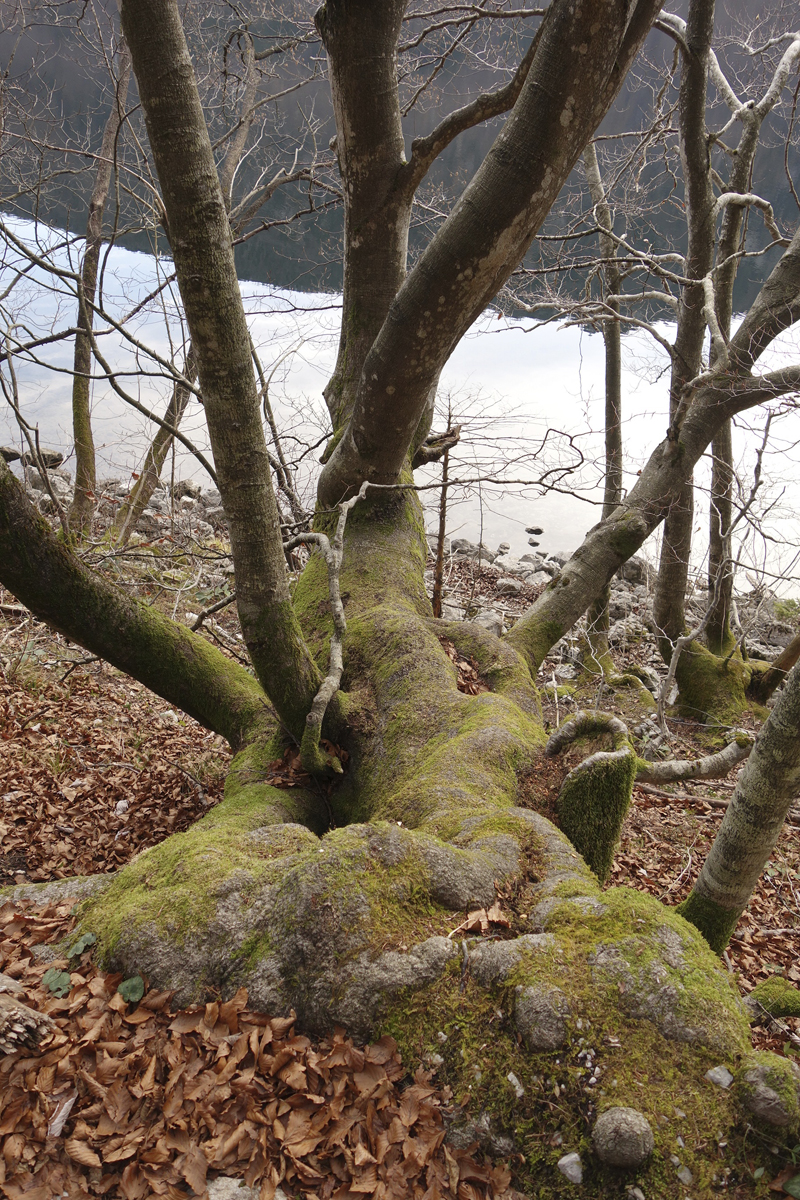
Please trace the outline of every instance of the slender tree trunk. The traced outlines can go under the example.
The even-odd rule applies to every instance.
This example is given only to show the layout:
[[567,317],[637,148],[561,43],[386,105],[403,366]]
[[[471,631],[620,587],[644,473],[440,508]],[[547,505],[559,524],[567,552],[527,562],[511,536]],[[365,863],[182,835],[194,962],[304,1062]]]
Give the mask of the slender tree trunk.
[[[605,469],[603,519],[607,518],[618,506],[622,498],[621,331],[620,321],[616,315],[611,319],[604,321],[602,326],[605,354]],[[616,262],[617,248],[612,236],[613,220],[600,173],[595,146],[592,142],[583,153],[584,168],[597,221],[601,228],[600,249],[604,265],[602,271],[602,293],[610,310],[615,314],[619,313],[619,302],[614,299],[621,291],[621,276]],[[608,584],[587,612],[587,636],[591,660],[604,674],[611,665],[608,640],[610,588]]]
[[699,928],[713,949],[720,953],[727,944],[741,914],[748,903],[760,875],[778,839],[789,809],[800,791],[800,671],[795,668],[760,734],[738,781],[730,804],[691,894],[678,910]]
[[[709,587],[712,595],[716,594],[706,632],[707,646],[716,654],[728,653],[734,641],[730,627],[730,615],[733,592],[732,542],[730,533],[733,516],[732,491],[734,474],[731,423],[727,422],[712,443],[712,476],[709,518]],[[725,208],[717,253],[717,267],[714,274],[715,308],[720,329],[724,338],[730,339],[734,289],[746,209],[739,205],[729,205]],[[741,194],[748,191],[763,117],[759,108],[755,106],[741,110],[743,130],[730,173],[727,191]]]
[[[711,179],[709,147],[705,118],[709,56],[714,26],[714,0],[692,0],[686,26],[686,49],[683,53],[679,99],[680,149],[684,181],[688,239],[684,274],[696,283],[684,286],[680,304],[670,389],[670,428],[674,425],[682,404],[686,385],[700,372],[706,325],[703,315],[705,299],[702,281],[712,267],[714,242],[714,196]],[[664,526],[661,557],[654,601],[654,616],[662,656],[669,662],[674,641],[685,632],[684,606],[691,550],[693,515],[693,482],[689,471],[679,492],[675,497]]]
[[72,398],[74,447],[76,459],[74,493],[69,516],[70,532],[80,539],[90,527],[95,504],[96,468],[90,409],[92,305],[94,301],[102,240],[103,213],[109,189],[117,141],[126,103],[131,70],[131,56],[124,39],[119,47],[119,72],[115,100],[104,131],[94,186],[90,200],[86,234],[86,246],[81,272],[82,293],[77,320],[78,331],[75,337]]
[[442,468],[442,485],[439,509],[439,518],[432,604],[434,618],[441,618],[442,614],[443,573],[444,561],[444,549],[446,529],[447,499],[449,456],[449,450],[445,450],[443,457]]
[[123,0],[120,13],[130,48],[167,217],[176,273],[191,336],[236,569],[237,605],[244,638],[257,675],[290,735],[300,741],[321,677],[305,643],[291,605],[276,501],[270,478],[269,459],[258,402],[249,335],[236,274],[229,221],[178,10],[175,0]]
[[731,421],[726,421],[712,443],[712,477],[710,503],[708,584],[711,601],[711,612],[705,634],[707,647],[716,655],[727,654],[733,647],[735,640],[730,629],[730,616],[733,593],[734,572],[732,562],[732,495],[733,475],[732,430]]
[[[163,466],[174,440],[173,435],[162,426],[158,430],[148,450],[138,479],[130,494],[117,511],[113,525],[119,530],[119,544],[125,545],[158,484]],[[164,419],[170,427],[177,428],[180,424],[192,394],[189,388],[180,383],[175,383]],[[196,378],[197,372],[191,345],[184,364],[184,374],[191,384]]]

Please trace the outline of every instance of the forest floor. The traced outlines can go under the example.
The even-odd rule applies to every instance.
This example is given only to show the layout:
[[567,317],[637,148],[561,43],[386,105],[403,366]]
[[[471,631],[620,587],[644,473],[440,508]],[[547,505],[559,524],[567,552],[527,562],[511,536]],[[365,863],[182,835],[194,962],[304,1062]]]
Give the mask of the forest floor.
[[[42,1055],[0,1058],[0,1193],[9,1200],[51,1200],[52,1196],[199,1197],[216,1174],[241,1176],[265,1200],[279,1188],[321,1200],[370,1192],[379,1197],[458,1195],[458,1200],[509,1195],[509,1171],[443,1145],[446,1114],[456,1098],[421,1069],[409,1080],[388,1038],[371,1048],[356,1047],[341,1033],[314,1045],[287,1022],[248,1012],[244,995],[176,1015],[168,995],[146,988],[139,1000],[127,1004],[116,990],[122,978],[97,971],[89,946],[72,958],[44,961],[38,944],[64,941],[72,920],[68,904],[43,910],[0,902],[0,971],[19,979],[29,1004],[54,1016],[59,1033]],[[229,754],[224,742],[125,676],[49,631],[0,589],[0,886],[116,871],[138,852],[187,827],[220,800]],[[610,883],[626,884],[674,905],[688,893],[719,825],[735,784],[734,775],[725,780],[635,790]],[[775,973],[800,986],[800,825],[787,825],[725,955],[725,964],[744,994]],[[800,1020],[755,1025],[753,1046],[800,1058]],[[558,792],[568,761],[542,759],[523,801],[547,811]],[[707,753],[707,730],[672,720],[670,748],[678,759]],[[234,607],[221,610],[203,628],[228,653],[237,654],[238,625]],[[41,982],[53,967],[70,972],[70,994],[57,999]],[[732,1176],[726,1194],[744,1197],[762,1193],[740,1174]],[[799,1169],[775,1159],[771,1195]],[[632,699],[614,697],[604,706],[633,722]],[[178,596],[187,612],[215,598],[209,591]],[[566,713],[546,698],[544,719],[554,728]]]

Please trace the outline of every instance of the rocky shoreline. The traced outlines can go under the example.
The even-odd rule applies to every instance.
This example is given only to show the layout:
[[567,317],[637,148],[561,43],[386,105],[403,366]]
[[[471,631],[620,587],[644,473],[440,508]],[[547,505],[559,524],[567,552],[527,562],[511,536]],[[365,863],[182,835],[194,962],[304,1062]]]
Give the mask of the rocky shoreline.
[[[511,553],[510,543],[502,541],[496,549],[461,538],[445,538],[442,617],[451,621],[470,620],[501,636],[559,573],[570,556],[566,551],[545,552],[534,548],[539,544],[531,537],[531,551],[517,557]],[[624,564],[612,582],[609,601],[609,645],[622,671],[635,664],[639,676],[653,694],[657,694],[666,668],[656,647],[653,614],[654,566],[636,555]],[[131,544],[167,539],[180,544],[202,546],[215,539],[226,539],[227,529],[219,491],[183,479],[171,489],[161,482],[136,523]],[[781,600],[767,587],[757,586],[734,597],[732,628],[748,657],[770,662],[796,635],[800,604]],[[578,677],[581,665],[580,643],[586,632],[584,620],[554,647],[541,669],[545,686],[558,687]],[[99,481],[96,513],[102,523],[110,522],[130,491],[118,478]],[[28,492],[42,512],[53,517],[56,509],[37,468],[25,466]],[[72,497],[72,477],[66,469],[55,464],[48,470],[49,484],[59,503],[67,507]],[[695,579],[687,599],[687,621],[699,621],[709,601],[705,579]],[[232,576],[232,564],[220,560],[215,569],[207,571],[202,582],[217,587]],[[433,591],[436,537],[429,534],[429,561],[424,580],[430,596]]]

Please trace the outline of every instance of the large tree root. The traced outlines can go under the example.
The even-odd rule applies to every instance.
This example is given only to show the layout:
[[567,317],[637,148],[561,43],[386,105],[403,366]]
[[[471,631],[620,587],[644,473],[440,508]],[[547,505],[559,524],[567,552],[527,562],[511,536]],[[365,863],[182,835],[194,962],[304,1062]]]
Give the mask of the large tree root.
[[[184,1003],[248,988],[250,1005],[281,1015],[294,1011],[305,1030],[320,1030],[338,1022],[363,1037],[389,1032],[399,1040],[406,1063],[435,1067],[465,1108],[449,1130],[451,1139],[481,1140],[493,1154],[520,1154],[522,1185],[548,1182],[555,1197],[564,1182],[556,1163],[567,1152],[580,1153],[585,1164],[584,1195],[607,1196],[615,1178],[600,1127],[593,1143],[587,1137],[601,1111],[606,1125],[635,1126],[641,1156],[630,1160],[646,1193],[681,1200],[684,1193],[669,1184],[676,1129],[658,1121],[678,1096],[690,1127],[730,1130],[740,1118],[740,1104],[758,1104],[766,1086],[777,1096],[776,1121],[797,1122],[800,1094],[785,1060],[748,1058],[748,1016],[732,984],[698,931],[647,895],[622,888],[602,892],[594,875],[561,831],[535,812],[466,798],[442,779],[431,817],[413,830],[389,819],[356,824],[317,835],[298,820],[313,812],[314,797],[244,782],[241,770],[238,788],[194,827],[140,855],[114,878],[99,880],[82,906],[81,927],[97,933],[99,953],[108,968],[144,974]],[[528,878],[524,934],[506,939],[448,937],[466,907],[487,906],[520,874]],[[705,1071],[724,1062],[737,1077],[736,1088],[724,1091],[706,1079]],[[75,883],[15,889],[14,896],[69,894]],[[701,1178],[714,1167],[692,1149],[683,1158]],[[476,739],[486,754],[487,730]],[[652,1166],[643,1160],[652,1144]],[[551,1143],[557,1126],[561,1145]]]

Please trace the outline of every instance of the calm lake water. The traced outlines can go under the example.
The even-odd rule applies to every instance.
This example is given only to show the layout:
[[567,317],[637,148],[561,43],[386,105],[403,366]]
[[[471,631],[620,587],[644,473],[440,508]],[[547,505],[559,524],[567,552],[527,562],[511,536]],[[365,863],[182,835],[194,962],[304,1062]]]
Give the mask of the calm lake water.
[[[466,483],[450,492],[448,533],[496,546],[506,540],[518,555],[527,549],[526,525],[542,526],[541,549],[573,551],[601,514],[604,350],[601,336],[579,328],[509,319],[488,311],[459,346],[442,374],[436,430],[446,427],[448,406],[454,423],[462,424],[462,443],[451,457],[450,476]],[[335,360],[340,314],[339,296],[297,293],[243,281],[242,291],[255,345],[271,381],[270,394],[290,458],[300,458],[297,478],[310,501],[319,450],[306,450],[325,435],[325,411],[321,393]],[[744,571],[787,575],[781,591],[795,593],[800,577],[796,547],[800,542],[800,470],[797,415],[792,411],[773,423],[763,462],[764,481],[753,509],[766,536],[743,526],[738,553],[742,564],[739,586],[746,586]],[[172,284],[137,312],[127,326],[138,344],[126,343],[115,330],[98,325],[100,346],[124,388],[141,403],[163,416],[171,387],[147,349],[181,364],[184,335]],[[637,331],[625,335],[623,394],[626,486],[630,486],[652,450],[665,433],[668,385],[667,354],[647,332]],[[69,453],[71,445],[71,340],[41,349],[36,362],[16,361],[17,384],[22,412],[38,428],[42,445]],[[96,379],[91,392],[100,476],[126,480],[137,470],[149,438],[148,422],[113,391],[105,379]],[[4,302],[21,338],[71,326],[76,316],[74,294],[37,268],[19,282]],[[132,312],[171,270],[170,263],[114,247],[107,256],[103,273],[103,301],[118,322]],[[743,496],[748,496],[766,414],[759,410],[744,415],[736,429],[735,448]],[[696,565],[702,569],[706,523],[704,499],[709,465],[699,466]],[[209,449],[201,405],[192,401],[182,429],[203,450]],[[16,221],[7,226],[27,242],[37,237],[41,253],[62,234]],[[204,482],[204,470],[182,447],[175,454],[175,475]],[[765,368],[799,358],[797,332],[771,350]],[[0,442],[19,445],[19,430],[9,405],[0,406]],[[0,293],[8,286],[23,259],[8,246],[0,270]],[[60,267],[76,269],[83,246],[77,241],[52,255]],[[429,528],[435,528],[438,488],[424,492]],[[418,482],[432,486],[441,478],[439,466],[417,473]],[[657,553],[657,536],[646,547],[651,556]],[[670,326],[659,325],[661,335],[671,338]]]

